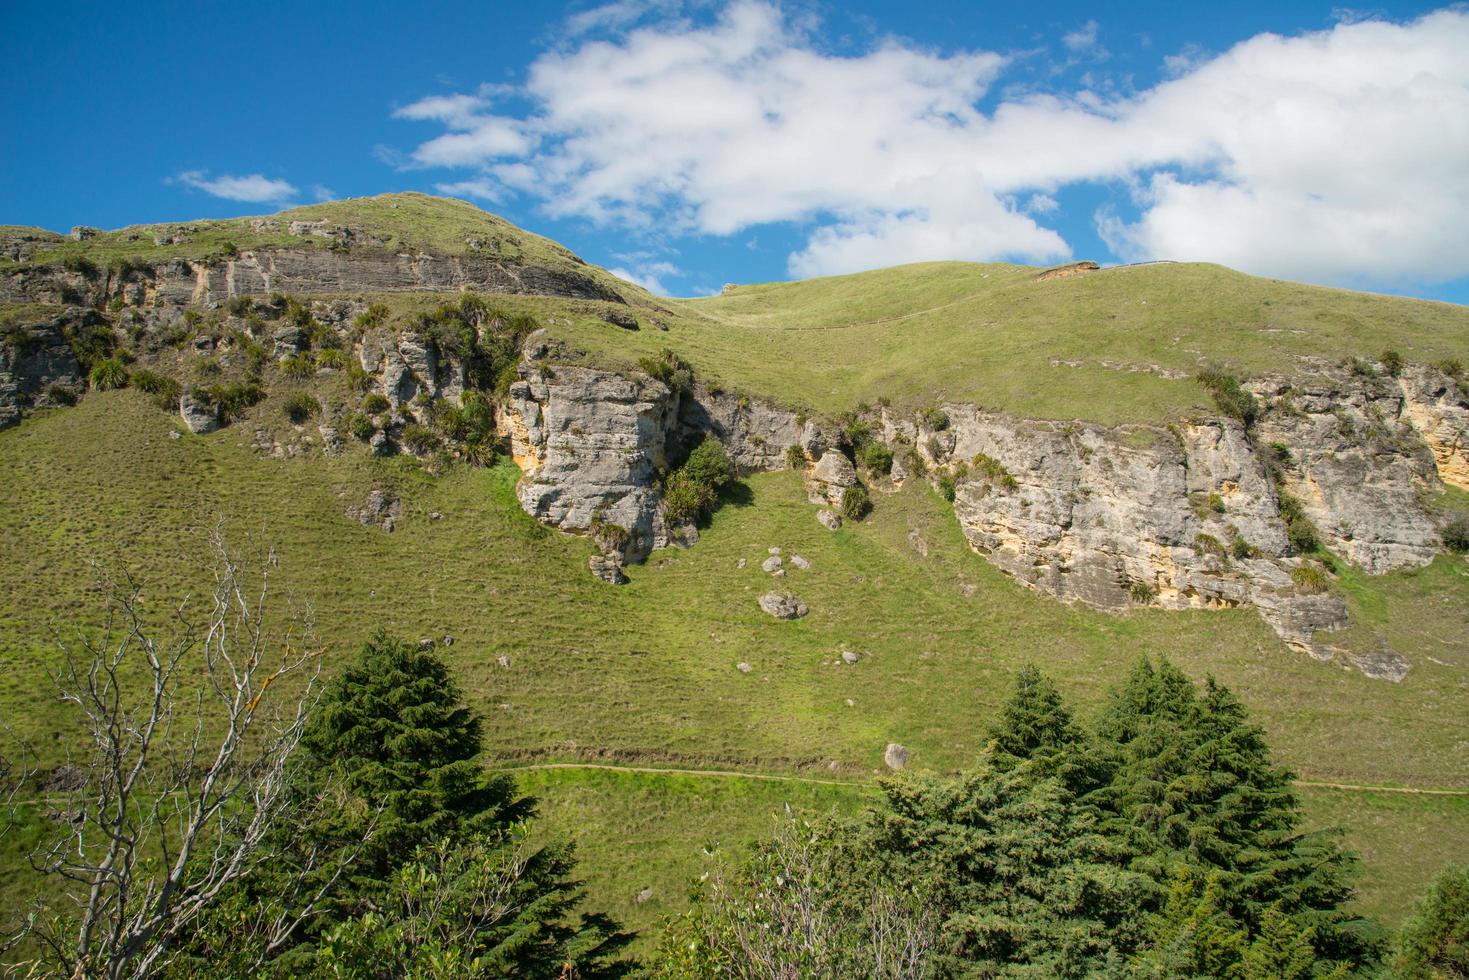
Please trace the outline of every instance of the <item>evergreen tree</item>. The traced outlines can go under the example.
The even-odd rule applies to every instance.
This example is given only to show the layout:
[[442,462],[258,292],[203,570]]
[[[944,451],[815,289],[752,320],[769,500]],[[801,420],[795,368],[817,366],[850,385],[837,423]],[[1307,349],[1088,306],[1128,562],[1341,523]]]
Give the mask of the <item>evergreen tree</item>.
[[886,783],[886,807],[873,818],[867,850],[886,873],[904,883],[905,889],[921,895],[943,915],[942,952],[935,958],[941,972],[1066,977],[1091,976],[1117,962],[1140,941],[1136,911],[1151,887],[1142,877],[1123,868],[1112,844],[1100,833],[1094,811],[1078,802],[1070,790],[1029,761],[1003,769],[985,761],[974,771],[952,780],[911,778]]
[[1399,935],[1398,952],[1394,962],[1394,974],[1404,980],[1432,980],[1469,977],[1469,866],[1449,866],[1438,875],[1408,921],[1403,926]]
[[991,764],[1000,769],[1009,769],[1023,761],[1030,761],[1037,774],[1054,776],[1070,789],[1079,793],[1095,787],[1105,776],[1091,750],[1085,733],[1075,722],[1059,690],[1051,680],[1033,665],[1026,665],[1018,672],[1014,691],[989,729],[989,755]]

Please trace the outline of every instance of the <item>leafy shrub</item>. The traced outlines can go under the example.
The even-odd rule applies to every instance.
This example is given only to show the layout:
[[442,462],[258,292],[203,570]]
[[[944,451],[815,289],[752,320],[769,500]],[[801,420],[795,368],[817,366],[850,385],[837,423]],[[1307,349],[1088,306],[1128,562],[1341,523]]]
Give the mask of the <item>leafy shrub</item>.
[[715,502],[716,496],[712,489],[694,482],[679,470],[670,475],[664,487],[663,500],[667,522],[674,525],[686,524],[696,521],[701,514]]
[[416,455],[424,455],[439,447],[440,443],[439,437],[429,428],[415,423],[403,426],[400,436],[400,442]]
[[1315,526],[1306,515],[1300,502],[1293,496],[1281,490],[1278,494],[1279,500],[1279,510],[1282,520],[1286,523],[1287,537],[1291,547],[1301,554],[1312,553],[1320,549],[1320,538]]
[[310,417],[320,412],[321,408],[320,404],[316,398],[306,392],[295,392],[288,396],[283,405],[283,412],[293,423],[300,424]]
[[871,499],[866,488],[858,484],[847,488],[843,495],[841,506],[842,517],[856,521],[861,521],[872,509]]
[[690,479],[708,486],[716,491],[734,477],[734,469],[723,445],[717,439],[705,438],[693,450],[681,468],[682,472]]
[[47,386],[45,393],[46,402],[51,405],[75,405],[79,397],[78,391],[69,385],[57,381]]
[[1329,580],[1324,570],[1314,564],[1302,564],[1292,569],[1290,576],[1292,581],[1301,591],[1313,594],[1324,593],[1329,587]]
[[145,368],[141,368],[131,373],[130,379],[131,386],[147,394],[158,394],[173,380],[166,376]]
[[1395,378],[1400,376],[1405,364],[1402,354],[1392,349],[1384,349],[1379,357],[1385,372],[1390,376]]
[[1233,558],[1240,559],[1248,559],[1258,557],[1260,553],[1258,549],[1249,543],[1237,529],[1232,528],[1230,553]]
[[889,448],[879,443],[874,442],[865,447],[862,454],[862,462],[872,472],[885,474],[890,472],[893,461],[893,453]]
[[686,391],[692,388],[694,376],[692,368],[669,348],[663,348],[657,357],[644,357],[639,359],[638,365],[646,374],[663,382],[675,392]]
[[95,263],[83,256],[77,255],[67,255],[61,262],[62,267],[70,272],[78,274],[89,280],[96,279],[99,274],[99,269]]
[[939,478],[938,484],[940,493],[946,501],[951,503],[955,500],[956,494],[956,480],[954,476],[949,474],[945,474]]
[[102,391],[122,388],[127,386],[129,379],[128,371],[119,359],[113,357],[98,361],[91,369],[88,376],[89,385],[93,390]]
[[361,366],[359,362],[354,359],[349,359],[346,366],[346,382],[349,389],[356,391],[366,391],[371,385],[374,376]]
[[241,345],[245,358],[244,370],[247,376],[258,379],[270,357],[269,353],[263,345],[250,341]]
[[787,447],[785,456],[787,464],[791,469],[796,470],[804,469],[806,465],[807,461],[805,453],[801,445],[797,444],[792,444]]
[[1129,596],[1132,601],[1141,605],[1151,604],[1156,595],[1156,591],[1150,584],[1140,581],[1134,581],[1129,587]]
[[372,392],[363,399],[362,410],[370,415],[376,415],[385,412],[391,407],[391,403],[382,393]]
[[1018,482],[1002,463],[990,455],[983,453],[977,453],[971,461],[976,472],[988,482],[998,486],[1009,492],[1013,492],[1018,489]]
[[1469,552],[1469,518],[1463,517],[1458,517],[1447,525],[1442,532],[1442,540],[1445,547],[1451,551],[1458,553],[1464,553]]
[[236,417],[246,409],[260,402],[265,396],[265,391],[259,384],[248,382],[216,385],[204,390],[204,394],[215,404],[220,407],[226,420]]
[[1218,369],[1208,368],[1198,374],[1195,379],[1210,392],[1220,410],[1226,415],[1236,419],[1247,427],[1253,425],[1258,410],[1254,397],[1242,388],[1237,378]]
[[343,427],[353,437],[362,441],[368,441],[376,431],[376,427],[368,416],[360,412],[354,412],[347,415],[343,421]]
[[1207,502],[1209,510],[1217,514],[1223,514],[1225,511],[1225,504],[1221,495],[1216,492],[1212,492],[1208,495]]
[[339,349],[323,349],[316,354],[316,363],[318,367],[340,370],[348,365],[347,355]]
[[936,432],[946,430],[949,426],[950,420],[947,414],[936,405],[923,410],[919,416],[919,420],[923,427]]
[[1222,558],[1227,556],[1228,552],[1222,543],[1215,536],[1201,532],[1195,535],[1194,546],[1200,552]]
[[383,325],[386,321],[389,314],[388,307],[380,303],[372,303],[354,319],[354,326],[360,331],[366,331]]
[[297,380],[303,380],[313,377],[316,371],[316,367],[312,357],[309,353],[304,352],[291,355],[281,360],[279,367],[281,371],[286,377]]

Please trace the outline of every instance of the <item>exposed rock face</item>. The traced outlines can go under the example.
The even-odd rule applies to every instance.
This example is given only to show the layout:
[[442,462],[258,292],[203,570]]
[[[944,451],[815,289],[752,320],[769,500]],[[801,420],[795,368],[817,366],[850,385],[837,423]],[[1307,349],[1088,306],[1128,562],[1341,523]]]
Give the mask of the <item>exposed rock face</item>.
[[179,413],[182,420],[192,434],[206,434],[217,430],[220,425],[220,412],[218,406],[190,388],[180,395]]
[[[0,302],[57,302],[65,291],[81,295],[89,302],[98,302],[120,293],[127,282],[142,284],[142,303],[176,306],[217,303],[235,296],[263,296],[273,292],[306,294],[373,292],[477,290],[481,292],[561,296],[621,303],[620,297],[588,275],[472,255],[458,256],[399,253],[372,247],[340,252],[322,248],[279,248],[252,250],[209,263],[169,258],[115,274],[107,271],[93,278],[50,265],[21,266],[0,272]],[[314,235],[308,228],[298,234]]]
[[884,757],[885,764],[892,770],[900,770],[906,767],[909,757],[909,752],[905,747],[897,743],[889,743],[885,750]]
[[1421,435],[1433,454],[1439,478],[1445,483],[1469,490],[1469,392],[1442,372],[1422,366],[1410,366],[1398,381],[1404,397],[1404,413]]
[[599,555],[594,555],[589,558],[589,569],[595,577],[602,581],[615,585],[626,584],[628,580],[623,571],[622,563],[615,558]]
[[[1354,376],[1345,368],[1322,364],[1304,380],[1262,379],[1250,387],[1269,404],[1257,427],[1256,442],[1263,447],[1278,443],[1288,447],[1292,460],[1283,470],[1287,489],[1296,496],[1330,548],[1371,573],[1427,564],[1439,549],[1439,532],[1420,502],[1420,493],[1441,491],[1433,451],[1413,423],[1403,387],[1391,379]],[[1434,438],[1445,447],[1451,464],[1457,457],[1454,440],[1462,447],[1469,412],[1450,413],[1457,389],[1443,377],[1442,398],[1426,398],[1420,411],[1426,422],[1433,418]],[[1413,373],[1424,382],[1419,392],[1429,388],[1426,370]]]
[[654,479],[655,469],[667,465],[666,444],[677,413],[677,396],[663,383],[653,379],[629,380],[613,373],[582,368],[559,367],[549,377],[541,378],[534,365],[524,364],[521,380],[512,385],[501,421],[508,430],[514,458],[524,472],[517,494],[527,513],[565,530],[585,532],[597,521],[615,525],[628,532],[623,554],[629,561],[646,557],[663,531]]
[[42,403],[51,384],[61,384],[79,393],[84,386],[80,365],[67,342],[63,331],[68,324],[81,324],[97,317],[91,311],[70,310],[56,318],[33,324],[22,325],[0,338],[0,404],[0,428],[18,423],[24,410]]
[[807,487],[809,500],[813,503],[840,507],[847,490],[858,482],[854,466],[844,454],[831,448],[822,454],[809,475]]

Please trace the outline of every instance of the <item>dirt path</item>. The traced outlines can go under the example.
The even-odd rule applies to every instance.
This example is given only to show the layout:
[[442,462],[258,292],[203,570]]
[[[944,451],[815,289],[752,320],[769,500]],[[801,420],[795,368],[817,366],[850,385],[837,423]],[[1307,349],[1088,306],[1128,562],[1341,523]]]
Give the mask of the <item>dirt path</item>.
[[[668,768],[651,766],[632,766],[598,763],[534,763],[524,765],[499,768],[493,771],[511,773],[518,770],[585,769],[660,775],[661,774],[731,778],[853,787],[863,787],[871,784],[857,781],[727,770]],[[1469,797],[1469,789],[1418,788],[1352,784],[1307,780],[1295,780],[1294,785],[1301,788],[1328,789],[1356,792],[1368,792],[1459,797]]]

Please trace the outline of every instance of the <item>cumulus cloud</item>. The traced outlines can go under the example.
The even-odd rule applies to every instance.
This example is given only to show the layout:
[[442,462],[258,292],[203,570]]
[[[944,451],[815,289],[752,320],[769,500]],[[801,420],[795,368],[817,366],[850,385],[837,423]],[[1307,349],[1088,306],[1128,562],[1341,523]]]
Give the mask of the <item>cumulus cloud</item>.
[[631,256],[624,255],[615,257],[635,265],[635,269],[631,270],[622,266],[611,268],[608,271],[619,278],[639,286],[657,295],[669,296],[670,292],[662,280],[667,277],[683,275],[683,271],[673,264],[665,261],[648,261],[635,255]]
[[295,186],[284,180],[266,178],[262,175],[230,176],[209,177],[205,170],[183,171],[170,181],[214,196],[229,200],[252,203],[268,203],[284,201],[296,195],[298,191]]
[[[1069,245],[1052,227],[1057,189],[1079,181],[1115,182],[1137,213],[1129,222],[1103,212],[1097,226],[1121,257],[1218,261],[1251,271],[1333,282],[1431,281],[1469,273],[1469,43],[1469,12],[1454,7],[1407,23],[1344,20],[1329,30],[1295,37],[1259,35],[1213,57],[1193,48],[1167,62],[1168,80],[1128,97],[1084,92],[1008,97],[986,112],[979,103],[1006,71],[1007,57],[986,50],[940,54],[890,38],[857,55],[822,52],[809,27],[764,0],[730,2],[712,20],[666,16],[670,4],[627,1],[589,11],[579,28],[590,33],[535,59],[520,94],[535,108],[523,119],[497,113],[483,93],[434,96],[399,110],[398,116],[444,127],[410,155],[417,165],[474,169],[476,183],[539,197],[548,213],[682,233],[726,235],[771,222],[806,222],[812,229],[788,262],[795,275],[827,274],[929,258],[1056,260],[1070,255]],[[1094,47],[1098,29],[1090,22],[1063,40],[1074,52]]]

